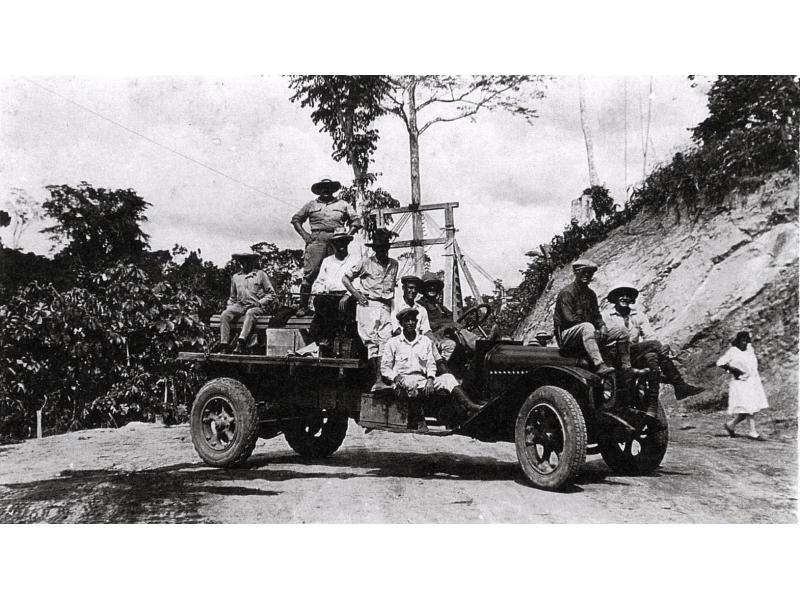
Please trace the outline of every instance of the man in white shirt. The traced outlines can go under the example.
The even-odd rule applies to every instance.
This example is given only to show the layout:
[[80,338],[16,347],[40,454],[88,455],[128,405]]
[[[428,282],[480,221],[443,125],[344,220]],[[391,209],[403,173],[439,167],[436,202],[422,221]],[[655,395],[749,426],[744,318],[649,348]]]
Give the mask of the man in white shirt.
[[415,401],[420,395],[430,397],[437,391],[445,391],[450,393],[453,399],[465,414],[461,415],[466,419],[480,411],[480,406],[472,402],[452,374],[447,373],[437,376],[437,368],[432,341],[427,337],[417,333],[417,322],[418,310],[406,306],[398,312],[397,317],[402,329],[401,334],[392,338],[385,344],[380,367],[381,376],[388,382],[392,383],[396,391],[412,399],[409,409],[409,413],[416,416],[418,421],[418,431],[426,431],[422,398]]
[[325,355],[325,349],[330,347],[333,338],[338,330],[342,330],[349,314],[354,311],[355,304],[353,298],[348,293],[342,281],[343,276],[352,265],[352,260],[347,249],[353,237],[344,230],[339,230],[333,234],[330,242],[334,250],[334,254],[325,258],[322,262],[318,275],[313,284],[311,291],[314,297],[314,316],[309,331],[309,335],[320,347],[320,355]]
[[[603,320],[610,326],[624,327],[628,331],[630,342],[630,353],[632,366],[639,368],[649,368],[652,374],[662,373],[661,382],[673,385],[677,401],[701,393],[704,388],[687,383],[671,358],[669,346],[655,339],[655,334],[649,320],[644,312],[633,307],[638,297],[639,291],[634,285],[621,281],[611,288],[606,297],[611,306],[603,312]],[[647,410],[648,415],[655,417],[658,406],[654,403]]]
[[[357,302],[356,315],[358,334],[365,346],[372,374],[375,378],[375,390],[384,387],[380,373],[380,364],[384,345],[391,336],[391,316],[398,271],[398,262],[389,256],[393,232],[382,227],[374,232],[370,243],[364,244],[374,250],[374,256],[366,256],[360,262],[352,264],[346,271],[342,278],[343,285]],[[357,280],[359,288],[353,285]]]

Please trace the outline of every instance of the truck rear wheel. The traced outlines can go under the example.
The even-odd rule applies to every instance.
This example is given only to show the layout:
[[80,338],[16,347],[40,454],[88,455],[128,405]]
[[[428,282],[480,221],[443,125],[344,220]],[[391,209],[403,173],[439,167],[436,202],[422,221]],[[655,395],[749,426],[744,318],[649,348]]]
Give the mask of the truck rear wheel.
[[585,461],[587,438],[586,428],[583,414],[575,398],[565,390],[552,386],[544,386],[535,390],[524,402],[518,413],[515,426],[515,442],[518,459],[525,476],[534,486],[549,490],[557,490],[573,479]]
[[663,429],[654,432],[648,425],[633,437],[621,440],[613,437],[600,438],[598,446],[602,457],[612,472],[621,474],[634,475],[643,475],[651,473],[659,466],[666,452],[669,438],[667,417],[662,405],[659,402],[658,411],[658,420]]
[[204,385],[196,396],[191,413],[191,434],[192,442],[198,454],[206,464],[217,467],[234,467],[243,464],[252,453],[258,438],[258,418],[255,400],[249,390],[239,381],[229,378],[217,378]]
[[296,452],[302,456],[310,458],[325,458],[334,453],[342,444],[346,435],[348,424],[348,419],[347,415],[331,413],[324,411],[318,411],[305,414],[296,419],[284,429],[285,438],[290,447]]

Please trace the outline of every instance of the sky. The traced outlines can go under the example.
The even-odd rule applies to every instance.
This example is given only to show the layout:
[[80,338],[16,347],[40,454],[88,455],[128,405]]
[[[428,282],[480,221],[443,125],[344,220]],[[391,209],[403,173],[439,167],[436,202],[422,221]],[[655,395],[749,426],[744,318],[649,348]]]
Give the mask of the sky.
[[[10,188],[22,188],[38,201],[47,199],[46,185],[88,182],[97,187],[135,189],[151,206],[145,226],[153,249],[169,249],[178,243],[221,265],[233,253],[263,240],[298,249],[303,245],[289,223],[292,214],[311,197],[310,184],[324,177],[350,182],[352,169],[331,159],[330,138],[315,127],[307,110],[290,101],[287,80],[278,76],[200,77],[61,77],[8,77],[0,80],[0,207],[9,199]],[[537,105],[539,116],[532,125],[508,113],[480,113],[476,120],[434,124],[420,139],[422,203],[459,201],[455,216],[458,241],[464,252],[510,288],[518,284],[529,259],[524,254],[546,242],[569,223],[570,202],[588,185],[588,169],[578,103],[578,78],[568,76],[552,78]],[[642,134],[648,105],[650,76],[590,76],[584,81],[599,178],[619,203],[625,200],[625,188],[642,179]],[[690,142],[690,129],[706,116],[706,82],[693,89],[685,76],[653,76],[648,170]],[[376,122],[381,135],[372,170],[381,174],[377,184],[406,205],[410,196],[408,138],[401,120],[389,115]],[[47,224],[32,224],[20,240],[23,249],[46,254],[51,243],[37,231]],[[435,267],[441,266],[440,247],[429,250]],[[488,293],[492,286],[476,274],[480,288]],[[2,232],[3,244],[10,245],[9,227]],[[421,122],[431,116],[422,111]]]

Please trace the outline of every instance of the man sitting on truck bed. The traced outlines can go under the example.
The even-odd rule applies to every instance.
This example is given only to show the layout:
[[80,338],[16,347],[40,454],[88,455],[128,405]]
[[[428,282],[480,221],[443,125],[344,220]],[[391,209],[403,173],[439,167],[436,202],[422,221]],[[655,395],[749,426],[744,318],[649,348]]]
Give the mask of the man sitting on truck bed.
[[257,318],[265,314],[265,309],[275,297],[274,289],[266,273],[257,267],[260,256],[251,252],[233,253],[232,257],[240,266],[240,270],[232,276],[231,282],[230,293],[226,309],[222,312],[220,320],[220,340],[215,349],[218,352],[226,353],[230,351],[230,337],[231,323],[236,319],[244,315],[241,331],[236,343],[234,352],[238,354],[246,354],[246,344]]
[[342,281],[344,275],[352,265],[353,260],[348,251],[348,246],[354,237],[342,229],[334,233],[330,242],[334,249],[334,254],[325,258],[322,262],[319,273],[312,287],[313,301],[315,309],[314,317],[309,330],[309,336],[320,346],[320,356],[327,356],[335,334],[344,328],[345,318],[354,313],[353,297],[349,295]]
[[456,403],[465,413],[464,419],[479,411],[480,407],[472,402],[452,374],[447,373],[436,376],[437,369],[432,340],[417,332],[417,322],[418,312],[415,308],[405,307],[398,312],[397,319],[401,326],[401,333],[388,341],[385,346],[380,365],[381,376],[388,382],[393,383],[395,391],[408,397],[410,402],[409,413],[415,416],[418,423],[417,431],[426,431],[422,395],[430,397],[437,391],[448,391]]

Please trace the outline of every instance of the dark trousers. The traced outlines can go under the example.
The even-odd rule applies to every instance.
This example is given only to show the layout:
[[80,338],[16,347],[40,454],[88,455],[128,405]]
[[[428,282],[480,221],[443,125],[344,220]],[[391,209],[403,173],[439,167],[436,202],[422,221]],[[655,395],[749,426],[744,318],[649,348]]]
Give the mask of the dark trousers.
[[631,344],[630,348],[631,360],[632,366],[636,368],[650,368],[652,373],[656,373],[660,370],[662,376],[660,380],[664,383],[673,384],[683,383],[683,378],[669,355],[670,351],[670,347],[656,340],[646,340],[641,342]]
[[314,302],[315,313],[309,329],[309,336],[316,342],[326,342],[330,343],[337,332],[349,333],[353,327],[348,328],[348,324],[355,323],[355,298],[349,297],[346,309],[343,313],[339,307],[340,301],[345,292],[334,292],[323,295],[314,296]]

